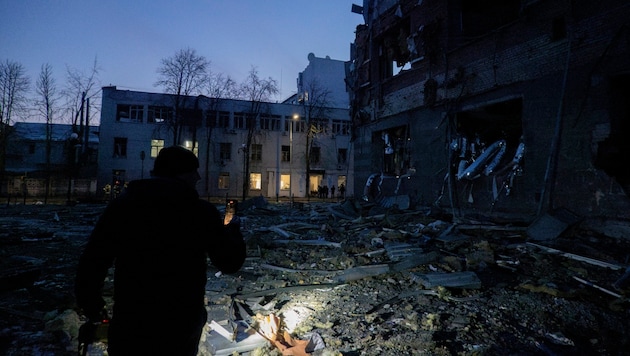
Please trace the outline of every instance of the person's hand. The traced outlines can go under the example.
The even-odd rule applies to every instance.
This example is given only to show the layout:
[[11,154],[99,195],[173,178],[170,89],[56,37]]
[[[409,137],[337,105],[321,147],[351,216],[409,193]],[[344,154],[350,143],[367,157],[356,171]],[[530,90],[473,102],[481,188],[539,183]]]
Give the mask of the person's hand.
[[236,215],[235,214],[227,225],[225,225],[225,229],[226,235],[230,237],[241,236],[240,225],[240,218]]
[[232,219],[229,221],[228,225],[232,225],[240,228],[240,217],[237,215],[233,215]]

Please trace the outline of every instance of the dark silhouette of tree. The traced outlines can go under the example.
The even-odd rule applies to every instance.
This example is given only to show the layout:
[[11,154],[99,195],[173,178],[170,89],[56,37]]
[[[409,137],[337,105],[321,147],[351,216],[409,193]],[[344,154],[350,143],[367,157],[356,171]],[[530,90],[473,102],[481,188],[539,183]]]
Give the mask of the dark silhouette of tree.
[[261,113],[268,109],[268,104],[271,97],[279,92],[277,81],[271,78],[264,79],[259,77],[258,72],[256,67],[252,67],[247,77],[240,87],[240,95],[242,99],[249,101],[250,105],[246,119],[247,132],[246,141],[241,149],[244,155],[244,164],[242,198],[244,200],[248,197],[250,182],[250,150],[255,130],[256,130],[256,123],[259,118]]
[[[209,80],[209,71],[210,63],[204,56],[198,55],[194,49],[188,48],[180,50],[171,57],[166,58],[161,60],[161,65],[157,70],[159,78],[155,85],[162,87],[165,93],[173,94],[174,106],[174,115],[165,122],[165,126],[172,131],[174,144],[181,144],[182,132],[185,128],[193,131],[193,136],[196,136],[196,131],[201,123],[201,115],[199,109],[192,112],[185,109],[191,104],[186,101],[192,96],[201,95],[206,87]],[[193,141],[193,150],[196,142]],[[193,104],[197,105],[198,101]]]
[[212,134],[217,122],[217,112],[219,104],[222,99],[230,99],[238,97],[238,88],[236,82],[229,76],[225,76],[221,73],[215,74],[209,71],[208,79],[205,90],[206,94],[204,97],[206,125],[205,124],[206,133],[206,146],[204,170],[206,174],[202,175],[205,178],[204,183],[205,191],[208,192],[210,183],[209,180],[210,174],[212,146]]
[[[100,80],[98,76],[100,71],[99,65],[97,59],[95,58],[90,69],[86,73],[74,68],[67,67],[66,72],[66,88],[61,92],[66,101],[65,106],[66,115],[71,118],[72,131],[79,137],[75,145],[80,145],[82,151],[78,152],[74,148],[73,152],[68,152],[69,158],[79,165],[87,161],[87,158],[90,153],[88,143],[90,122],[97,121],[98,110],[91,110],[93,106],[89,102],[96,103],[100,102],[99,97],[101,90]],[[74,155],[80,155],[75,158]]]
[[332,92],[325,87],[315,78],[305,83],[298,94],[299,99],[303,109],[304,118],[305,140],[305,166],[306,170],[305,174],[306,178],[305,180],[307,196],[309,196],[309,190],[311,167],[311,152],[314,140],[317,136],[328,132],[327,121],[330,102],[329,98]]
[[49,64],[43,64],[41,70],[36,82],[36,92],[37,96],[35,102],[37,109],[42,117],[44,117],[46,124],[45,151],[45,186],[44,203],[46,204],[50,193],[51,165],[52,137],[53,120],[58,110],[57,103],[59,98],[55,79],[53,77],[52,66]]
[[26,95],[29,89],[30,81],[23,67],[20,63],[7,60],[7,61],[0,63],[0,184],[4,185],[7,145],[9,135],[14,114],[18,115],[25,112],[26,104],[28,100]]

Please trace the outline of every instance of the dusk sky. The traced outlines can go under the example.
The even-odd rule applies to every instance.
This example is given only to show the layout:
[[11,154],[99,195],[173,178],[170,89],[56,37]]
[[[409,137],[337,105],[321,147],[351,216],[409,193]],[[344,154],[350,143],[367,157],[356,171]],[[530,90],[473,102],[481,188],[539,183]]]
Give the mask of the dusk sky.
[[252,67],[256,67],[261,78],[272,78],[278,81],[280,93],[274,100],[280,101],[296,92],[296,77],[308,64],[307,56],[311,52],[318,56],[347,61],[350,55],[350,46],[354,39],[356,26],[363,23],[363,16],[351,12],[352,4],[362,5],[362,0],[179,0],[0,0],[0,11],[3,19],[0,23],[0,60],[22,63],[33,87],[43,64],[51,64],[58,86],[65,85],[65,77],[68,67],[88,74],[96,58],[100,72],[100,86],[114,85],[121,89],[155,92],[162,92],[161,88],[154,86],[161,60],[172,56],[181,49],[191,48],[211,62],[211,72],[230,76],[238,83],[242,82]]

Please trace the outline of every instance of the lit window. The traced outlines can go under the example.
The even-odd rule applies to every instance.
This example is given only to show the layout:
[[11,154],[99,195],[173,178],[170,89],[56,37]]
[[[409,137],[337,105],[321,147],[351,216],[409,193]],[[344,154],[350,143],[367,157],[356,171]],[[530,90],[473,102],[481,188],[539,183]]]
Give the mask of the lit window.
[[197,157],[198,155],[198,142],[194,142],[194,150],[193,147],[193,141],[185,141],[184,143],[184,147],[189,150],[193,152]]
[[290,188],[290,175],[286,174],[282,174],[280,178],[280,189],[283,190],[289,190]]
[[250,184],[249,188],[252,190],[261,190],[262,184],[262,174],[260,173],[251,173],[250,176]]
[[158,154],[164,146],[164,140],[160,139],[152,139],[151,142],[151,151],[150,155],[152,158],[156,158]]

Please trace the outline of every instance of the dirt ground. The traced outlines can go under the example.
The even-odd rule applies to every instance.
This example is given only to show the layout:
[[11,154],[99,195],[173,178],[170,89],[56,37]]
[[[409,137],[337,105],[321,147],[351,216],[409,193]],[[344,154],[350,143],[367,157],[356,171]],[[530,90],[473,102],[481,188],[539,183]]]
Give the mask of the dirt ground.
[[[630,306],[627,289],[613,287],[625,273],[630,255],[630,237],[593,227],[607,224],[581,221],[554,236],[537,241],[527,234],[528,226],[516,221],[461,218],[456,221],[446,212],[428,208],[400,210],[351,201],[309,202],[295,206],[256,199],[242,205],[242,229],[248,244],[248,260],[238,275],[221,275],[210,265],[207,288],[209,325],[200,345],[200,354],[280,355],[279,350],[257,333],[270,313],[279,316],[282,328],[296,340],[310,340],[314,345],[313,355],[630,355]],[[56,205],[1,205],[0,211],[0,355],[76,355],[78,327],[85,321],[76,308],[71,288],[77,261],[88,234],[105,205],[100,204]],[[232,343],[221,335],[219,325],[224,325],[236,338]]]

